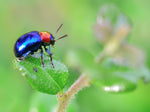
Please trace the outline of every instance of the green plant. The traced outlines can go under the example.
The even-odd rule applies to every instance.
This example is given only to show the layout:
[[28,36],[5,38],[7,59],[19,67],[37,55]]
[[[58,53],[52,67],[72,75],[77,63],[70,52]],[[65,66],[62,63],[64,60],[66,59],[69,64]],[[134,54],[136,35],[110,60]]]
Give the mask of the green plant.
[[[69,70],[76,70],[81,76],[75,81],[76,78],[69,78],[68,68],[63,64],[58,61],[54,60],[55,69],[53,69],[50,64],[48,56],[44,56],[45,67],[43,68],[39,59],[40,55],[38,53],[31,56],[20,62],[16,60],[14,61],[16,68],[23,71],[23,76],[25,76],[30,85],[35,89],[42,92],[53,95],[57,95],[58,101],[59,101],[58,105],[57,112],[64,112],[66,109],[70,101],[76,93],[78,93],[82,88],[90,86],[92,84],[101,89],[108,92],[118,93],[121,92],[127,92],[135,89],[138,81],[141,77],[145,82],[149,81],[150,77],[149,71],[145,64],[144,60],[144,56],[142,51],[132,45],[128,44],[127,39],[131,29],[131,26],[126,16],[119,11],[115,6],[111,5],[107,5],[102,7],[98,15],[97,22],[95,26],[95,34],[97,35],[97,39],[100,44],[103,48],[99,55],[92,53],[86,49],[80,47],[72,49],[67,53],[66,57],[66,61],[70,66]],[[67,89],[66,93],[63,89]],[[74,74],[69,74],[72,75]]]

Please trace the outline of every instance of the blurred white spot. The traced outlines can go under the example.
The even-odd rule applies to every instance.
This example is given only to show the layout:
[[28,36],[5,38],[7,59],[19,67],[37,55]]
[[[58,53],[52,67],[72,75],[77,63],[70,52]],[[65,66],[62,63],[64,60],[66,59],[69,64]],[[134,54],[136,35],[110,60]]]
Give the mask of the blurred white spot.
[[106,91],[110,91],[110,87],[106,87],[108,86],[104,87],[105,92]]
[[22,73],[22,76],[25,76],[25,73]]
[[105,86],[104,89],[105,91],[112,92],[117,92],[123,89],[123,88],[118,85],[113,85],[115,86],[112,86],[108,87],[110,86]]
[[30,109],[30,112],[38,112],[37,108],[34,107]]
[[23,68],[19,68],[20,72],[22,69]]
[[50,112],[56,112],[57,108],[57,106],[53,106],[55,107],[51,109]]

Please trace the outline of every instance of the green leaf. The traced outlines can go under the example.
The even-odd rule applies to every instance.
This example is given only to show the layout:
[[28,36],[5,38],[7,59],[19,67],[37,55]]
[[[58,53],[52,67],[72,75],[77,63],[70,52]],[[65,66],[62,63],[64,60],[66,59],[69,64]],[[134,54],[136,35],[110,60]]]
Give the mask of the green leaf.
[[[130,62],[133,64],[128,63],[128,61],[126,60],[122,62],[119,57],[118,59],[111,57],[106,57],[99,63],[95,63],[94,61],[94,57],[90,52],[83,48],[78,48],[68,52],[67,60],[70,65],[72,65],[72,67],[77,69],[78,71],[86,73],[92,80],[93,85],[94,85],[103,90],[109,92],[125,92],[134,90],[136,88],[137,84],[140,79],[144,79],[144,82],[148,82],[150,79],[150,73],[147,67],[142,63],[141,65],[137,66],[134,67],[130,65],[135,65],[134,61]],[[132,54],[133,56],[133,51]],[[135,64],[137,65],[137,63]],[[73,57],[75,58],[72,58]]]
[[41,92],[43,92],[49,94],[56,94],[60,91],[62,91],[66,84],[68,79],[68,70],[66,66],[58,61],[54,60],[53,61],[55,68],[52,67],[50,61],[49,57],[45,55],[44,58],[45,67],[43,67],[41,63],[40,54],[33,54],[35,55],[28,56],[25,60],[21,61],[17,61],[17,58],[14,62],[14,63],[16,67],[17,68],[22,71],[22,75],[25,76],[30,85],[35,89]]
[[130,66],[120,65],[116,64],[112,58],[108,58],[104,60],[99,67],[100,71],[99,74],[95,75],[95,79],[93,76],[93,84],[99,87],[105,91],[110,92],[125,92],[130,91],[135,89],[139,80],[140,79],[144,79],[144,82],[148,82],[150,79],[150,73],[147,67],[143,66],[137,67],[134,68]]

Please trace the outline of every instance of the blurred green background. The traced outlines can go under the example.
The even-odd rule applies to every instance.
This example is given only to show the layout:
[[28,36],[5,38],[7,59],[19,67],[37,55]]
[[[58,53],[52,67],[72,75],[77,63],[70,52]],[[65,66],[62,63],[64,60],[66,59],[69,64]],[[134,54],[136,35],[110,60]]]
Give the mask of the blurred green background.
[[[24,1],[16,0],[0,0],[0,49],[1,53],[0,58],[0,112],[38,112],[36,108],[32,108],[32,105],[38,105],[35,103],[40,102],[39,107],[41,110],[40,112],[46,112],[46,107],[55,108],[51,105],[57,106],[57,102],[55,98],[57,96],[45,96],[48,97],[52,97],[55,101],[50,98],[49,103],[42,103],[40,100],[42,94],[36,91],[32,90],[31,86],[27,83],[24,77],[22,77],[19,71],[14,69],[12,60],[16,58],[15,57],[13,51],[14,44],[17,39],[23,34],[27,32],[35,30],[40,31],[49,31],[54,34],[58,26],[62,23],[64,23],[64,25],[60,32],[58,36],[68,33],[69,37],[60,41],[56,44],[54,49],[52,49],[54,53],[54,57],[63,62],[65,57],[65,53],[69,46],[76,45],[83,46],[89,49],[95,51],[99,49],[93,49],[95,45],[96,39],[94,34],[93,29],[99,9],[103,4],[112,3],[118,7],[131,19],[132,23],[132,32],[130,36],[129,43],[135,45],[141,49],[145,52],[146,59],[146,63],[150,69],[150,52],[149,39],[150,35],[149,31],[150,27],[150,6],[149,8],[150,0],[22,0]],[[104,92],[93,86],[89,88],[84,89],[77,94],[75,101],[71,103],[78,109],[75,111],[84,112],[150,112],[150,84],[143,84],[142,81],[139,81],[137,89],[132,92],[125,93],[121,94],[113,94]],[[70,109],[70,112],[74,112],[74,111]]]

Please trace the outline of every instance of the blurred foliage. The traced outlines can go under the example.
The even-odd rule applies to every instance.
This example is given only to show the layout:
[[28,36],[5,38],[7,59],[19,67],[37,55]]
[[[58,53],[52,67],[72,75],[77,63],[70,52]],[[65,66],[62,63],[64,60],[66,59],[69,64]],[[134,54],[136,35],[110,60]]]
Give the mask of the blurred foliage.
[[[9,1],[1,0],[0,3],[0,49],[1,53],[0,60],[0,109],[1,112],[27,112],[32,105],[35,103],[31,101],[33,96],[35,92],[31,88],[26,82],[26,80],[22,77],[18,71],[13,69],[12,61],[15,57],[13,53],[13,47],[15,42],[18,37],[27,32],[35,30],[40,31],[46,30],[54,33],[58,26],[64,21],[64,27],[62,28],[59,36],[64,33],[68,33],[69,37],[57,42],[55,48],[51,50],[53,50],[54,54],[54,58],[57,60],[64,61],[66,56],[67,51],[70,49],[70,46],[83,46],[95,56],[102,50],[103,46],[99,45],[93,32],[94,25],[99,11],[99,8],[103,5],[107,3],[113,3],[132,20],[132,32],[129,36],[129,44],[135,45],[142,49],[146,55],[146,59],[145,61],[149,69],[150,65],[150,57],[149,35],[150,18],[149,9],[150,0],[127,0],[123,1],[115,0],[63,0],[52,0],[50,1],[46,0],[42,1],[38,0],[24,0],[26,1],[13,0]],[[149,96],[150,90],[150,84],[145,85],[139,81],[136,83],[138,84],[137,88],[132,92],[120,94],[109,94],[98,89],[93,86],[89,88],[83,90],[77,95],[77,103],[79,112],[97,112],[101,111],[106,112],[110,111],[121,112],[149,112],[150,110],[149,104],[150,104]],[[64,63],[68,66],[72,66],[70,64]],[[37,94],[36,99],[40,98]],[[72,71],[71,73],[77,74]]]
[[[29,112],[35,111],[36,112],[55,112],[57,108],[58,103],[57,100],[56,96],[54,94],[53,96],[51,95],[44,94],[37,92],[35,92],[31,97],[30,104],[31,104],[29,108]],[[78,106],[76,100],[72,100],[67,109],[67,112],[78,112]]]
[[76,47],[70,50],[67,54],[66,59],[67,63],[71,65],[74,68],[78,69],[78,71],[87,73],[92,79],[92,83],[105,91],[112,92],[123,92],[127,91],[127,92],[135,89],[139,80],[140,79],[144,79],[144,83],[145,82],[150,80],[150,76],[149,69],[146,67],[144,59],[145,60],[143,52],[139,49],[132,45],[129,45],[128,42],[127,38],[129,34],[131,29],[132,29],[129,21],[127,18],[115,5],[111,4],[103,5],[100,9],[94,29],[98,42],[99,44],[103,46],[102,50],[99,51],[100,53],[96,55],[92,55],[89,50],[85,47]]

